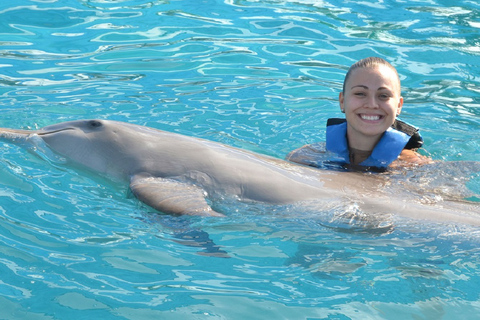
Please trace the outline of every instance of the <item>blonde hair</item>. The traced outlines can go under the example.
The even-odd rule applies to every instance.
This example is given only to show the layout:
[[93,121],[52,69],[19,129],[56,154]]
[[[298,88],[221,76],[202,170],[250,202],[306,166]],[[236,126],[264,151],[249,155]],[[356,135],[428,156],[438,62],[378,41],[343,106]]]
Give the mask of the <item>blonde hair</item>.
[[379,66],[385,66],[391,69],[395,74],[398,81],[398,86],[400,91],[400,81],[397,70],[390,63],[383,59],[378,57],[369,57],[360,60],[353,64],[349,69],[345,77],[343,84],[343,91],[345,94],[345,86],[347,81],[351,74],[355,69],[362,68],[373,68]]

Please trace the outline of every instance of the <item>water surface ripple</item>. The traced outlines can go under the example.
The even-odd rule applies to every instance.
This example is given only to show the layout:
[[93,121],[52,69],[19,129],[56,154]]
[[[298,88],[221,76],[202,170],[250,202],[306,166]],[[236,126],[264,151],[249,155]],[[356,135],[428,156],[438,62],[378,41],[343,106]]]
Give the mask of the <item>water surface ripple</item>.
[[[426,144],[425,152],[440,162],[423,170],[402,172],[391,178],[391,184],[414,188],[425,201],[480,193],[478,156],[480,116],[480,4],[470,0],[389,1],[250,0],[23,0],[0,2],[0,127],[35,129],[61,121],[89,118],[122,120],[213,140],[281,158],[295,147],[325,139],[325,119],[340,116],[337,99],[346,70],[356,60],[372,55],[384,57],[398,68],[405,102],[401,118],[421,128]],[[275,208],[226,200],[220,206],[228,213],[225,219],[171,217],[157,214],[138,203],[124,187],[65,166],[61,159],[43,150],[39,156],[18,146],[0,144],[0,319],[447,319],[475,319],[480,311],[478,285],[480,278],[479,229],[452,224],[444,225],[398,221],[394,228],[389,225],[374,230],[294,213],[292,208]]]

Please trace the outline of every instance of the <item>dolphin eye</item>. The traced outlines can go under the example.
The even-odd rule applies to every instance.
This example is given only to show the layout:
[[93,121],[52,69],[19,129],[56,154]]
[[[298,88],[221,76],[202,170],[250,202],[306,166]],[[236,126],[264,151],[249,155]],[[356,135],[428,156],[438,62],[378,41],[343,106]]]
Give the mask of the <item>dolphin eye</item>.
[[102,126],[102,123],[100,121],[96,120],[92,120],[88,121],[88,123],[89,127],[93,128],[97,128]]

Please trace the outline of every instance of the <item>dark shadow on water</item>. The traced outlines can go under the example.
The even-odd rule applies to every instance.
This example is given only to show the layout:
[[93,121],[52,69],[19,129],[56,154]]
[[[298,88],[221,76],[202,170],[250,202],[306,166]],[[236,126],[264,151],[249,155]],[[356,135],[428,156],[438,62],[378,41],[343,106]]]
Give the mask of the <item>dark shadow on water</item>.
[[185,246],[197,248],[202,251],[197,252],[198,255],[225,258],[230,258],[227,252],[221,249],[221,246],[215,244],[208,233],[196,227],[192,226],[194,222],[195,217],[187,216],[175,216],[162,214],[154,212],[150,212],[146,218],[144,215],[144,221],[148,223],[156,223],[167,230],[164,230],[172,235],[168,238],[175,242]]

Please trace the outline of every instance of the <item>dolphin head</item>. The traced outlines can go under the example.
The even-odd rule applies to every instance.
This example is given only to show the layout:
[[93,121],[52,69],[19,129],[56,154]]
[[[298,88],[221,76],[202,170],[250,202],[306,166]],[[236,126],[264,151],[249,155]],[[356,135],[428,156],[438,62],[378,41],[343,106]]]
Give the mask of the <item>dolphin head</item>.
[[35,133],[55,152],[65,157],[67,160],[103,174],[117,176],[122,175],[124,170],[117,167],[122,161],[122,144],[118,143],[122,136],[118,136],[114,122],[103,120],[81,120],[61,123],[45,127]]

